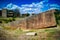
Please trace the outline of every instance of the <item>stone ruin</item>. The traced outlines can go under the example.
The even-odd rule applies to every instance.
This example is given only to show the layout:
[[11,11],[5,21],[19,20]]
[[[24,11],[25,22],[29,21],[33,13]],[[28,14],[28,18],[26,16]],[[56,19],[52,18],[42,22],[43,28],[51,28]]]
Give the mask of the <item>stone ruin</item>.
[[55,14],[55,10],[50,10],[42,13],[40,13],[36,15],[30,16],[21,20],[15,21],[9,23],[4,25],[5,26],[9,26],[15,28],[20,27],[18,28],[25,29],[36,29],[47,28],[52,27],[56,27],[56,22],[54,12]]

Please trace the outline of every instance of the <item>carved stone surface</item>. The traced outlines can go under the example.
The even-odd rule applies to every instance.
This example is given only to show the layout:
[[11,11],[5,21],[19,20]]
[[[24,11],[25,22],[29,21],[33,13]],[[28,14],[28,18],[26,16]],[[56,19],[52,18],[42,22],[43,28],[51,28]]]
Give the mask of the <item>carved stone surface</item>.
[[34,15],[29,17],[19,21],[11,22],[11,25],[10,26],[14,27],[12,26],[17,27],[18,27],[22,29],[35,29],[46,28],[56,26],[56,23],[54,14],[55,10],[50,10],[42,13],[38,13],[40,14]]

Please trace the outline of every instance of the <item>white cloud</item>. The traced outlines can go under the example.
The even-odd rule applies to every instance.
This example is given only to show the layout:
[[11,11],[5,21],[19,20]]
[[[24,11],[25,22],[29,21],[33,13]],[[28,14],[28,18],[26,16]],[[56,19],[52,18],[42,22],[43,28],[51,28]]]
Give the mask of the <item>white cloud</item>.
[[21,10],[23,10],[23,12],[32,13],[38,13],[42,11],[40,9],[44,8],[43,7],[43,0],[42,2],[29,4],[21,5]]
[[60,9],[60,5],[56,4],[50,4],[50,6],[49,10],[56,9]]
[[52,4],[49,6],[54,7],[60,7],[58,4]]
[[20,7],[12,4],[11,3],[7,5],[8,10],[9,9],[12,9],[19,8],[21,13],[31,13],[29,14],[34,13],[38,13],[46,11],[49,9],[56,9],[60,8],[60,6],[57,4],[49,4],[49,2],[48,4],[49,0],[44,0],[38,3],[25,4],[21,5]]
[[[24,12],[31,13],[29,12],[34,13],[32,12],[37,13],[43,12],[45,9],[44,8],[47,7],[46,9],[48,9],[47,5],[47,3],[45,6],[44,2],[48,2],[50,0],[44,0],[38,3],[27,4],[21,5],[21,10],[24,10],[21,12]],[[42,10],[43,8],[44,10]]]
[[14,9],[19,8],[20,10],[20,7],[11,3],[9,4],[4,8],[10,9]]

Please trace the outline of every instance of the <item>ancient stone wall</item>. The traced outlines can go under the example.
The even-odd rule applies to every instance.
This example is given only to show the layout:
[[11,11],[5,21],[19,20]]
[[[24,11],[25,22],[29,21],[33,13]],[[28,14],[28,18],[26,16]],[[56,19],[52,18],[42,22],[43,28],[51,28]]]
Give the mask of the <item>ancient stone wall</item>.
[[[22,29],[37,29],[50,27],[56,26],[56,23],[54,13],[56,11],[51,10],[49,11],[45,11],[47,12],[40,13],[36,15],[31,16],[24,19],[18,21],[14,21],[10,23],[7,24],[8,26],[13,27],[18,27]],[[6,25],[5,24],[5,26],[6,26]]]

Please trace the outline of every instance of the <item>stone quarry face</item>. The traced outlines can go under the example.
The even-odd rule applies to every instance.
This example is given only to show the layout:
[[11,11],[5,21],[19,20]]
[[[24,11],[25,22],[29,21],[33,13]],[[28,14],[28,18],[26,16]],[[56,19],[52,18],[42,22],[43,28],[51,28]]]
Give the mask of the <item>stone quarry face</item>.
[[[8,25],[12,27],[18,27],[22,29],[36,29],[47,28],[56,26],[56,22],[54,12],[56,11],[54,10],[50,10],[42,13],[39,13],[39,14],[28,17],[22,20],[12,22],[6,25]],[[13,22],[13,26],[12,24]]]

